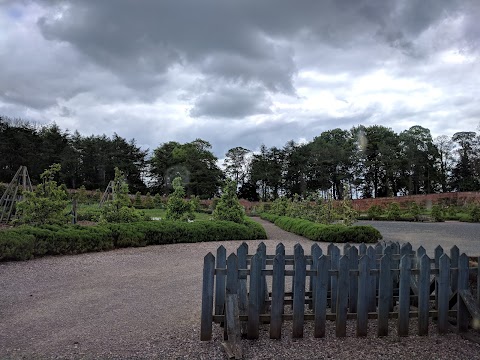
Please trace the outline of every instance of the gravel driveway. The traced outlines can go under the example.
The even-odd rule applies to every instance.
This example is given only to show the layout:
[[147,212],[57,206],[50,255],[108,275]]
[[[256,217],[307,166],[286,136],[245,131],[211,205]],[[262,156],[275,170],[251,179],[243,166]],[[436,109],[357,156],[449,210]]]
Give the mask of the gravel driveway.
[[[72,256],[48,257],[25,262],[0,263],[0,358],[91,358],[224,359],[225,355],[220,343],[222,330],[214,325],[214,340],[210,342],[199,342],[199,328],[203,256],[223,244],[229,253],[236,250],[241,241],[210,243],[162,245]],[[353,359],[480,359],[480,346],[465,340],[454,334],[438,337],[433,323],[428,337],[411,336],[404,338],[396,337],[395,322],[391,324],[391,335],[380,339],[375,336],[375,323],[370,321],[369,337],[361,339],[354,336],[354,322],[349,323],[348,338],[335,339],[333,323],[328,325],[326,339],[314,339],[311,324],[306,325],[304,339],[291,340],[291,323],[285,322],[282,341],[268,340],[268,326],[264,326],[257,341],[241,340],[245,359],[292,359],[313,358]],[[269,223],[259,220],[265,227],[270,239],[265,241],[269,253],[273,252],[277,243],[283,241],[288,253],[293,253],[293,245],[298,242],[309,248],[313,242],[281,230]],[[260,241],[247,241],[251,249],[255,249]],[[412,320],[412,334],[416,323]]]
[[429,254],[433,256],[435,247],[441,245],[447,253],[453,245],[457,245],[461,253],[464,252],[470,256],[480,256],[480,223],[465,223],[450,221],[439,223],[406,222],[384,221],[361,221],[356,224],[363,225],[372,225],[382,233],[384,240],[397,241],[401,243],[410,242],[415,249],[421,245],[426,249]]

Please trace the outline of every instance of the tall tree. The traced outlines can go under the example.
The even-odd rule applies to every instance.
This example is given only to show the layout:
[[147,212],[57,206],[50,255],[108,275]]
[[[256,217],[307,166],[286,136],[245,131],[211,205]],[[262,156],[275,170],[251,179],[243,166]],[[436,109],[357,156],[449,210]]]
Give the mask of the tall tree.
[[457,132],[452,136],[452,140],[458,144],[458,161],[452,172],[452,185],[455,190],[460,191],[474,191],[479,190],[479,184],[480,186],[478,175],[475,170],[475,159],[477,155],[474,150],[476,146],[476,132]]
[[391,129],[383,126],[374,125],[369,127],[362,127],[351,130],[356,134],[357,142],[359,167],[358,171],[359,175],[362,179],[361,186],[363,197],[380,197],[396,195],[398,190],[400,177],[399,138],[397,134]]
[[223,175],[216,163],[217,159],[211,151],[211,146],[209,142],[201,139],[197,139],[189,143],[181,144],[173,142],[163,144],[154,150],[154,154],[151,160],[151,176],[155,178],[158,186],[162,189],[164,193],[168,193],[171,181],[180,175],[185,183],[185,188],[187,196],[195,195],[204,198],[211,198],[217,194]]
[[452,151],[454,147],[454,142],[447,136],[443,135],[438,137],[434,140],[434,143],[437,148],[439,157],[438,156],[439,179],[442,191],[442,192],[446,192],[450,190],[449,177],[450,179],[453,166],[454,159],[452,155]]
[[251,151],[247,149],[242,147],[236,147],[228,150],[225,156],[224,162],[225,170],[226,175],[236,182],[237,186],[241,186],[244,182],[247,175],[248,167],[248,161],[247,156]]
[[343,194],[344,184],[349,183],[352,177],[350,172],[355,144],[354,139],[348,131],[337,128],[337,129],[326,131],[316,138],[308,145],[310,152],[308,165],[309,177],[307,183],[309,190],[314,191],[331,189],[334,199],[343,199]]
[[436,184],[438,184],[438,172],[436,166],[438,156],[438,152],[435,146],[429,129],[416,125],[404,131],[400,134],[400,138],[402,149],[402,154],[404,161],[404,168],[405,176],[408,180],[406,187],[406,193],[414,195],[419,194],[428,194],[436,191]]
[[296,193],[302,197],[306,196],[307,184],[307,178],[306,169],[309,153],[306,145],[300,145],[291,140],[284,145],[283,152],[284,156],[283,169],[283,185],[285,190],[286,196],[292,198]]

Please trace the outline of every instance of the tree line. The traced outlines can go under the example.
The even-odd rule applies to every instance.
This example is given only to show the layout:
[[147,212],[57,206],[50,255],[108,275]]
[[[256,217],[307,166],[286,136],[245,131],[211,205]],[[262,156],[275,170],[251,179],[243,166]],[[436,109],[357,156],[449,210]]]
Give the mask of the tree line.
[[480,191],[480,135],[473,131],[457,132],[452,137],[442,136],[433,139],[429,129],[417,125],[398,133],[387,127],[379,125],[353,127],[349,130],[337,129],[325,131],[308,143],[287,142],[282,148],[262,145],[257,153],[242,147],[234,147],[227,151],[221,168],[209,142],[200,138],[184,144],[172,141],[161,144],[151,152],[136,145],[135,139],[127,140],[116,134],[110,137],[103,135],[82,136],[77,132],[64,131],[54,124],[42,126],[16,119],[0,117],[0,182],[9,182],[20,165],[27,165],[33,183],[39,180],[40,174],[53,163],[60,163],[59,181],[74,189],[83,185],[88,189],[104,189],[115,176],[115,166],[124,173],[131,192],[151,192],[166,195],[173,191],[172,180],[179,176],[183,179],[186,195],[209,199],[217,196],[225,179],[229,178],[237,182],[239,197],[251,200],[270,200],[281,196],[306,198],[313,195],[342,199],[346,197],[384,197],[456,191]]

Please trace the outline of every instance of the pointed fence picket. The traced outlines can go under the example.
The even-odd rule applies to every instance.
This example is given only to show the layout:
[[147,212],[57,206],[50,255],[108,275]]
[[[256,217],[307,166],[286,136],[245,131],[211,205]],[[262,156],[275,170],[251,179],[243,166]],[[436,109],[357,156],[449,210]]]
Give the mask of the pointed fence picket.
[[[424,248],[420,246],[415,252],[409,243],[404,244],[380,242],[373,247],[362,244],[357,247],[348,244],[343,247],[343,253],[334,243],[328,246],[327,254],[315,243],[307,255],[301,245],[295,245],[293,255],[286,255],[284,245],[280,243],[276,247],[275,254],[267,254],[265,243],[261,243],[254,254],[248,254],[248,245],[244,243],[233,253],[227,257],[225,247],[219,246],[215,256],[209,252],[204,259],[201,328],[201,340],[212,340],[212,322],[219,323],[225,327],[224,336],[229,338],[237,325],[235,339],[244,334],[249,339],[258,339],[261,324],[270,323],[270,338],[281,339],[283,321],[292,320],[292,337],[297,338],[304,336],[304,322],[314,320],[314,337],[325,337],[326,320],[335,322],[335,333],[337,337],[347,336],[347,319],[356,319],[356,336],[367,336],[368,320],[377,319],[377,336],[387,336],[389,329],[389,319],[397,319],[397,331],[399,336],[408,336],[410,318],[418,318],[418,335],[427,335],[430,318],[436,321],[439,333],[446,334],[449,329],[448,317],[456,317],[458,331],[466,331],[470,325],[477,326],[480,322],[480,267],[469,267],[469,258],[455,246],[450,250],[450,257],[440,246],[435,249],[434,258],[429,258]],[[469,288],[469,276],[477,277],[477,286],[473,295]]]

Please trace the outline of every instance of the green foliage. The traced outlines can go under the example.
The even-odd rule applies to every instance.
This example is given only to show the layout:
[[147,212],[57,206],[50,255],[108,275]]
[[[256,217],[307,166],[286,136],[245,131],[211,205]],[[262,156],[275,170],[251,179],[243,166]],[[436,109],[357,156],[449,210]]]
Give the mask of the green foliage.
[[180,177],[178,177],[173,180],[173,184],[174,192],[169,196],[167,204],[166,219],[169,220],[180,220],[182,221],[193,220],[195,216],[192,208],[192,204],[184,199],[185,195],[185,191]]
[[142,197],[140,192],[136,192],[134,201],[133,206],[137,209],[143,209],[144,207],[142,200]]
[[79,204],[86,204],[88,200],[86,189],[86,188],[83,184],[78,190],[76,194],[77,195],[77,199]]
[[389,220],[399,220],[401,217],[401,210],[399,204],[395,202],[392,202],[388,204],[386,212],[387,218]]
[[64,210],[68,202],[67,195],[62,187],[57,185],[56,181],[53,180],[56,174],[60,171],[61,167],[59,164],[53,164],[41,174],[42,185],[37,186],[33,192],[25,192],[23,200],[18,203],[16,214],[18,218],[15,224],[43,225],[41,224],[60,224],[68,222],[69,219],[64,212]]
[[442,210],[440,206],[438,205],[433,205],[431,211],[431,215],[436,222],[443,222],[444,220],[444,218]]
[[215,220],[219,220],[232,221],[238,223],[244,223],[245,219],[245,215],[243,207],[239,203],[236,193],[236,183],[232,181],[227,181],[223,194],[218,202],[214,211],[212,215]]
[[164,203],[161,196],[157,193],[155,195],[153,199],[154,205],[155,208],[160,209],[164,208]]
[[200,198],[197,196],[192,196],[190,200],[191,206],[193,211],[197,212],[200,211]]
[[372,205],[368,210],[368,217],[373,220],[378,219],[379,219],[382,214],[383,216],[383,210],[381,206],[377,205]]
[[289,199],[285,197],[278,197],[280,198],[275,199],[271,205],[270,213],[280,216],[286,216],[291,203]]
[[341,224],[336,224],[328,225],[315,223],[307,220],[290,218],[266,213],[260,215],[263,219],[276,223],[274,224],[285,230],[308,238],[315,241],[342,243],[350,242],[355,243],[375,243],[383,237],[378,230],[370,226],[348,226]]
[[100,221],[100,220],[102,216],[102,209],[97,206],[93,206],[92,205],[88,206],[83,206],[78,208],[77,213],[77,220],[80,221],[91,221],[96,222]]
[[145,209],[151,209],[155,208],[154,200],[153,199],[150,193],[151,192],[147,192],[145,199],[144,206]]
[[469,220],[472,222],[480,222],[480,206],[476,204],[472,204],[469,208],[468,210]]
[[167,221],[157,221],[115,224],[105,224],[87,227],[72,225],[59,226],[55,225],[45,225],[36,227],[26,226],[0,231],[0,261],[17,260],[24,260],[47,255],[70,254],[108,250],[121,247],[140,246],[189,242],[218,241],[242,239],[266,239],[266,233],[262,226],[248,218],[245,224],[241,224],[224,221],[198,221],[191,223]]
[[115,176],[113,188],[113,200],[106,203],[102,209],[102,215],[100,219],[101,222],[113,223],[126,222],[134,222],[142,220],[142,215],[138,213],[132,206],[128,193],[128,186],[121,171],[117,168],[115,168]]
[[421,211],[421,209],[419,205],[415,202],[412,202],[409,207],[409,210],[410,214],[416,218],[420,215]]

